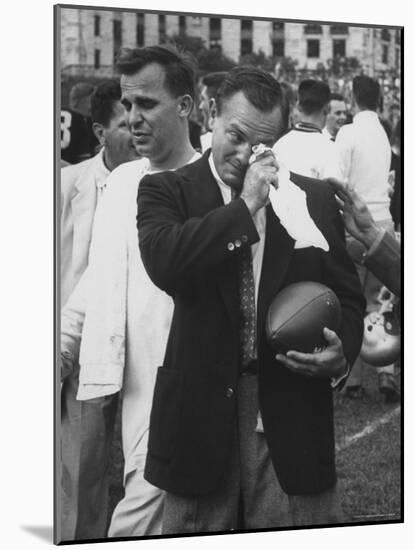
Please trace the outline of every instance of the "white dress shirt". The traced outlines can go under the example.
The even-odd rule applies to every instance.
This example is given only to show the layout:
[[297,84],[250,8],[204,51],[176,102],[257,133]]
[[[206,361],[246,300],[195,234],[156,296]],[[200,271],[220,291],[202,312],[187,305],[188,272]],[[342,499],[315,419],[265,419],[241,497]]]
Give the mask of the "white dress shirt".
[[201,148],[203,154],[207,149],[211,148],[212,142],[212,132],[209,131],[204,134],[203,133],[200,137]]
[[390,207],[390,199],[388,193],[388,178],[391,160],[391,148],[386,134],[379,120],[377,112],[366,110],[358,113],[354,116],[353,123],[342,126],[337,135],[335,144],[338,148],[342,163],[345,180],[350,187],[355,189],[367,205],[375,221],[391,220]]
[[335,141],[335,137],[330,133],[326,126],[322,129],[322,135],[326,137],[329,140],[333,142]]

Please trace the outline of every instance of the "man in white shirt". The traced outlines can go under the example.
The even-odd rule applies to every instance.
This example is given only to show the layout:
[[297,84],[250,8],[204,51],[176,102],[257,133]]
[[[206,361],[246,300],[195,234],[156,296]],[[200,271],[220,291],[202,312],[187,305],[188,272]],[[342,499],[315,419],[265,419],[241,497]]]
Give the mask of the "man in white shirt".
[[[353,81],[353,99],[355,112],[352,124],[344,125],[337,134],[336,142],[339,152],[344,173],[344,179],[349,187],[355,190],[367,205],[370,212],[377,225],[392,233],[393,227],[390,211],[390,199],[388,189],[388,179],[391,157],[391,148],[386,134],[381,124],[376,110],[380,100],[380,87],[378,82],[367,76],[356,76]],[[378,295],[382,284],[362,264],[363,246],[355,239],[349,236],[347,244],[349,253],[356,263],[367,303],[367,313],[379,309]],[[399,399],[399,395],[394,378],[394,365],[378,369],[379,375],[379,389],[385,396],[386,401],[394,401]],[[359,396],[363,394],[362,381],[362,362],[359,357],[348,380],[347,390],[348,396]]]
[[326,118],[326,124],[322,131],[322,133],[332,141],[335,141],[337,133],[341,127],[345,124],[346,120],[346,105],[344,99],[342,95],[337,93],[332,93],[330,97],[328,114]]
[[320,179],[331,177],[341,178],[341,174],[339,157],[334,143],[326,139],[322,132],[326,119],[330,94],[329,85],[320,81],[309,79],[300,83],[298,93],[298,108],[301,117],[299,122],[295,124],[291,130],[276,142],[273,148],[279,163],[283,164],[291,171],[304,176]]
[[175,169],[198,158],[189,140],[188,118],[193,107],[194,87],[194,72],[189,60],[170,48],[155,46],[123,51],[118,61],[121,74],[122,103],[126,112],[126,118],[137,151],[146,158],[126,164],[113,172],[108,180],[108,190],[98,209],[95,221],[88,268],[63,312],[61,351],[75,360],[79,352],[80,371],[78,397],[82,402],[116,394],[122,389],[122,440],[125,462],[124,477],[125,495],[114,511],[108,535],[112,537],[156,535],[160,533],[163,492],[142,479],[147,447],[147,434],[156,368],[162,361],[172,313],[172,299],[152,284],[143,267],[139,252],[136,225],[136,199],[140,179],[146,173]]
[[[121,92],[119,83],[106,83],[97,87],[91,101],[91,110],[94,132],[102,148],[96,156],[80,163],[61,169],[61,307],[64,306],[87,266],[95,209],[105,189],[108,176],[117,166],[138,157],[131,136],[124,119],[124,110],[120,102]],[[64,381],[61,394],[62,462],[62,537],[66,539],[95,537],[104,536],[107,522],[106,509],[108,482],[105,472],[106,457],[116,410],[116,400],[97,403],[83,403],[76,400],[78,366],[76,362],[71,374]]]

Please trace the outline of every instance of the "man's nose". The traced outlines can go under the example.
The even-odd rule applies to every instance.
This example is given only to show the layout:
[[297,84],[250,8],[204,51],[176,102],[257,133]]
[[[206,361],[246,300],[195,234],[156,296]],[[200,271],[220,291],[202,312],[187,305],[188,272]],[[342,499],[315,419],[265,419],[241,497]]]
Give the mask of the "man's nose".
[[249,162],[250,157],[252,154],[252,147],[249,142],[245,142],[238,144],[236,157],[241,164],[243,166],[247,166]]
[[143,121],[142,113],[139,107],[135,105],[134,104],[128,114],[128,123],[129,127],[133,128],[138,125]]

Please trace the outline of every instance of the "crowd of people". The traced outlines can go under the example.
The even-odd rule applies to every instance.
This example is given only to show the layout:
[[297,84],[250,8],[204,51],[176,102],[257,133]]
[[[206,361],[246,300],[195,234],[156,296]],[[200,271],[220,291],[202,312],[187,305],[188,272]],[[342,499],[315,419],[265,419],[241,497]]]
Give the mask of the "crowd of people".
[[[353,78],[351,101],[315,78],[301,81],[294,98],[289,87],[261,69],[246,66],[204,76],[196,85],[193,61],[170,46],[122,49],[117,61],[121,81],[102,84],[93,89],[77,84],[62,118],[61,223],[61,504],[60,539],[75,540],[345,523],[335,465],[332,391],[342,391],[350,399],[363,398],[361,347],[365,313],[375,310],[382,285],[400,295],[400,247],[393,233],[399,231],[401,203],[390,197],[400,197],[399,123],[392,124],[392,144],[377,113],[381,97],[381,85],[363,74]],[[338,295],[343,316],[338,333],[325,329],[326,348],[308,355],[294,350],[275,356],[264,335],[264,317],[275,294],[291,283],[309,280],[326,284]],[[108,518],[110,447],[119,400],[121,407],[125,494]],[[379,389],[390,403],[400,399],[393,364],[379,369]],[[269,188],[291,206],[275,208],[269,203]],[[84,124],[82,131],[70,126],[77,118]],[[315,242],[309,244],[308,227],[312,227]],[[80,98],[91,106],[79,112]]]

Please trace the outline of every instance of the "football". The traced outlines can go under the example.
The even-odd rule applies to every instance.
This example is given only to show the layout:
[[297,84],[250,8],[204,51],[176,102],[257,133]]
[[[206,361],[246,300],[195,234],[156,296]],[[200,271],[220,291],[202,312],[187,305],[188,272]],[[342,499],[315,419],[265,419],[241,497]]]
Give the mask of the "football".
[[282,353],[292,350],[308,353],[324,349],[327,345],[323,333],[323,328],[327,327],[336,332],[340,326],[341,316],[341,307],[338,299],[334,292],[326,286],[315,282],[307,281],[291,284],[285,288],[276,295],[269,308],[266,320],[266,335],[269,343],[275,352]]

